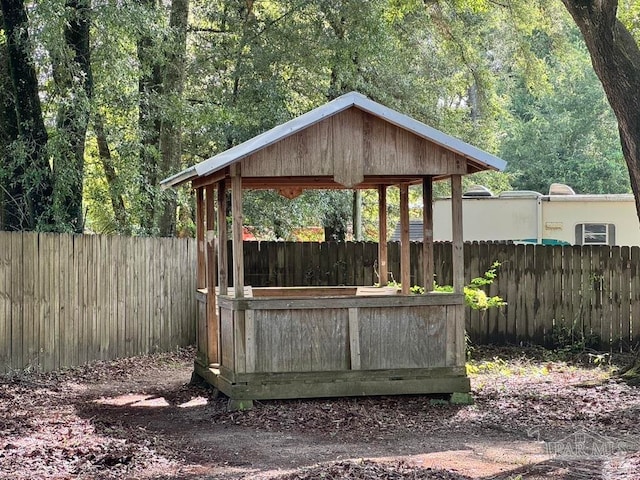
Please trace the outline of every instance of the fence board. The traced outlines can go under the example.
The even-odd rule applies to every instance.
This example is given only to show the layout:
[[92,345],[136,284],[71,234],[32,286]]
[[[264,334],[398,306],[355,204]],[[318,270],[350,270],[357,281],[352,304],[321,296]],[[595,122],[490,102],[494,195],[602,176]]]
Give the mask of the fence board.
[[[511,301],[518,301],[518,316],[516,326],[516,342],[519,344],[523,343],[527,337],[527,314],[528,310],[527,299],[527,289],[526,276],[527,278],[526,263],[527,259],[531,254],[530,245],[519,245],[518,247],[520,251],[518,256],[517,279],[516,278],[518,293],[517,300],[511,299]],[[509,298],[504,299],[509,302]]]
[[[486,343],[488,338],[488,324],[478,311],[469,310],[467,314],[467,321],[465,322],[469,331],[469,335],[478,343]],[[474,277],[478,275],[479,268],[480,250],[480,244],[476,243],[468,244],[464,245],[464,255],[465,279],[467,283]],[[445,245],[441,244],[434,251],[435,262],[437,266],[436,269],[436,277],[438,285],[447,285],[446,280],[446,268],[445,259],[448,253]]]
[[583,295],[582,270],[582,246],[571,246],[571,262],[570,266],[571,272],[571,295],[569,298],[569,305],[568,309],[569,313],[569,325],[573,328],[574,326],[581,325],[583,314],[581,306]]
[[55,245],[58,235],[49,233],[40,235],[40,244],[39,279],[40,289],[38,301],[40,306],[39,312],[40,334],[41,341],[40,345],[41,359],[40,366],[43,371],[50,371],[59,368],[57,360],[56,336],[59,335],[59,327],[55,305],[59,298],[58,284],[53,277],[59,268],[59,253]]
[[631,343],[630,347],[635,348],[640,344],[640,247],[634,245],[631,249],[630,278],[631,300],[631,320],[630,331]]
[[631,249],[627,246],[622,246],[620,252],[620,261],[622,273],[620,281],[620,294],[619,298],[620,308],[620,337],[618,343],[612,347],[618,351],[624,351],[629,347],[631,339],[630,333],[631,327]]
[[36,307],[35,300],[37,277],[36,269],[38,259],[37,255],[38,241],[38,236],[24,235],[24,244],[22,253],[24,269],[23,273],[24,277],[23,284],[23,302],[24,308],[23,315],[23,321],[24,329],[22,366],[32,365],[37,366],[38,359],[37,355],[39,343],[39,330],[37,320],[35,313]]
[[[500,244],[496,245],[495,256],[491,256],[486,259],[486,266],[480,274],[481,275],[488,271],[494,261],[498,261],[505,268],[500,268],[501,287],[508,293],[508,287],[513,280],[511,264],[511,256],[513,249],[504,244]],[[487,313],[495,317],[495,322],[497,326],[497,342],[502,344],[508,342],[508,331],[510,328],[507,323],[506,308],[499,310],[495,309]],[[498,283],[494,282],[489,289],[489,296],[498,295]]]
[[58,247],[59,267],[54,280],[59,284],[59,297],[56,305],[56,309],[58,317],[58,335],[56,344],[61,346],[58,350],[57,362],[59,367],[72,366],[68,359],[68,351],[64,348],[68,346],[68,331],[65,320],[68,314],[70,319],[69,298],[69,279],[70,275],[69,262],[69,249],[71,236],[67,235],[60,235],[58,238]]
[[552,323],[549,331],[547,332],[548,344],[550,344],[554,334],[558,327],[566,324],[564,308],[565,303],[564,298],[566,294],[565,285],[565,281],[562,268],[563,264],[563,259],[565,247],[560,245],[558,248],[552,248],[551,251],[553,255],[552,260],[552,270],[551,270],[553,290],[550,296],[551,312]]
[[520,246],[515,246],[516,248],[505,249],[505,257],[501,260],[501,265],[498,270],[499,278],[505,278],[501,285],[506,281],[506,294],[502,294],[503,297],[513,299],[513,302],[508,302],[503,311],[501,312],[504,318],[505,326],[505,340],[510,343],[516,343],[517,339],[519,304],[516,300],[517,294],[518,259],[520,252]]
[[[11,236],[7,235],[0,235],[0,318],[4,318],[4,321],[0,321],[0,365],[8,366],[11,358],[11,289],[11,256]],[[8,367],[4,367],[0,372],[1,373]]]
[[621,333],[622,329],[621,324],[621,306],[622,284],[624,280],[626,268],[623,268],[620,247],[612,247],[610,251],[609,269],[608,273],[610,281],[610,286],[609,297],[611,305],[609,313],[609,321],[604,323],[610,324],[610,330],[611,348],[618,351],[621,341]]
[[592,305],[593,309],[593,313],[591,320],[590,332],[594,335],[600,337],[601,344],[604,345],[607,340],[604,335],[605,327],[603,323],[603,319],[605,310],[605,306],[607,302],[606,298],[606,294],[608,287],[608,278],[606,268],[608,252],[598,248],[592,249],[593,286],[595,294],[595,300]]

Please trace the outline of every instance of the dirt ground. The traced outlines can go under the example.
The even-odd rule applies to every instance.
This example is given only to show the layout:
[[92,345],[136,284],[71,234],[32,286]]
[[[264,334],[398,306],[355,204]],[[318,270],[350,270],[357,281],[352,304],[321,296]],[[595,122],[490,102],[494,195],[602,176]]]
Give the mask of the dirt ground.
[[128,359],[51,374],[22,373],[0,377],[0,478],[15,479],[299,479],[522,479],[640,479],[640,390],[612,380],[606,358],[591,356],[600,366],[559,362],[540,350],[484,350],[470,367],[475,405],[458,407],[426,396],[333,399],[257,402],[253,411],[226,413],[226,400],[202,385],[189,385],[193,353],[188,349],[177,352]]

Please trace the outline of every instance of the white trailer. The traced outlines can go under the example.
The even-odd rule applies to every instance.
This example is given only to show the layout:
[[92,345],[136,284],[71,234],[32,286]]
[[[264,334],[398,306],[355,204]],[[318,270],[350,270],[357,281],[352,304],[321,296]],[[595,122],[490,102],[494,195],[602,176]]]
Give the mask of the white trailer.
[[[575,194],[568,186],[553,184],[549,195],[526,191],[504,192],[497,196],[488,194],[478,195],[478,190],[467,192],[463,198],[463,232],[465,241],[510,241],[521,243],[583,245],[640,245],[640,224],[636,212],[634,197],[630,194]],[[433,203],[434,225],[434,239],[440,241],[451,241],[451,199],[438,199]]]

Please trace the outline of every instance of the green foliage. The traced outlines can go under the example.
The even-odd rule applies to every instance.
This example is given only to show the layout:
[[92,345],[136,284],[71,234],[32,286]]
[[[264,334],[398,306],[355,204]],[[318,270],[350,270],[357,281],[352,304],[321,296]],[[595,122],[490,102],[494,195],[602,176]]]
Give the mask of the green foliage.
[[550,89],[530,88],[522,78],[517,79],[511,94],[511,116],[505,119],[503,126],[506,136],[501,146],[500,155],[508,161],[508,170],[512,175],[512,182],[515,189],[531,190],[547,193],[550,183],[557,182],[569,184],[579,193],[630,193],[630,184],[618,137],[616,120],[607,102],[599,82],[591,67],[589,57],[574,26],[565,25],[567,40],[560,50],[554,48],[554,42],[542,32],[536,35],[535,53],[548,71]]
[[246,222],[261,238],[272,239],[294,240],[295,230],[301,227],[313,227],[322,226],[335,232],[345,234],[351,219],[351,196],[349,191],[317,190],[307,190],[294,199],[288,199],[273,190],[256,190],[245,193],[243,208]]
[[[184,86],[176,76],[170,83],[170,65],[185,33],[169,24],[173,2],[92,2],[90,47],[93,96],[82,95],[80,72],[74,66],[63,34],[70,12],[62,0],[33,3],[29,17],[45,125],[49,136],[45,152],[54,166],[69,157],[70,141],[55,118],[65,112],[76,112],[78,121],[89,121],[83,167],[68,168],[56,184],[62,195],[83,181],[83,213],[90,231],[140,234],[157,232],[158,207],[175,200],[182,234],[192,232],[193,197],[188,191],[161,193],[156,183],[169,171],[195,164],[348,91],[357,90],[382,103],[509,160],[509,173],[481,173],[464,179],[465,185],[484,184],[496,193],[514,188],[546,191],[551,180],[569,183],[579,192],[606,193],[630,191],[615,124],[576,28],[558,2],[493,2],[485,0],[370,0],[317,1],[267,0],[259,2],[191,0],[186,55],[181,70]],[[350,192],[307,192],[291,201],[273,192],[255,192],[245,198],[246,223],[268,236],[289,239],[297,226],[327,226],[338,232],[346,231],[351,218]],[[24,169],[25,145],[0,135],[0,177],[7,193],[26,198],[30,192],[20,192],[21,176],[30,181],[47,178],[47,170]],[[364,239],[377,240],[377,193],[366,190],[363,194]],[[620,2],[619,17],[638,39],[639,10],[635,2]],[[159,132],[174,133],[182,164],[168,167],[163,162],[168,137],[159,140]],[[389,227],[398,222],[397,189],[389,188]],[[107,166],[96,141],[101,135],[96,120],[100,118],[110,161]],[[436,182],[435,196],[448,196],[448,182]],[[410,188],[410,204],[420,205],[420,188]],[[0,50],[7,42],[0,30]],[[413,208],[412,217],[420,216],[419,208]],[[478,306],[486,302],[478,295]],[[90,111],[88,119],[80,113]]]
[[[484,288],[492,284],[497,276],[497,270],[501,264],[496,261],[491,266],[481,277],[477,277],[472,279],[469,284],[464,287],[465,304],[469,307],[475,310],[479,310],[483,311],[492,308],[499,308],[508,304],[499,296],[490,296],[485,292]],[[434,283],[434,290],[444,292],[452,292],[454,287],[448,286],[440,286]]]
[[[491,266],[482,276],[472,279],[468,285],[464,286],[464,293],[465,303],[470,309],[484,311],[492,308],[499,308],[507,305],[507,302],[503,300],[500,296],[490,296],[485,292],[484,288],[491,285],[497,277],[497,271],[501,264],[496,261]],[[453,286],[447,285],[439,285],[434,282],[433,292],[453,293]],[[415,285],[410,288],[411,293],[418,294],[425,294],[425,289],[421,286]],[[390,286],[400,287],[401,285],[396,282],[389,282]]]

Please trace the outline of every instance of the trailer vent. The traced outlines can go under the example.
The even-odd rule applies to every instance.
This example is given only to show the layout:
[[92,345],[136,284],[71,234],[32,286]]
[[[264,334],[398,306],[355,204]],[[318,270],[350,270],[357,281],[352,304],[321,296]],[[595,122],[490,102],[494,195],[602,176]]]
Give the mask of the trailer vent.
[[534,191],[524,190],[519,191],[506,191],[499,194],[500,198],[535,198],[543,196],[541,193]]
[[481,185],[472,185],[467,191],[463,193],[463,197],[494,197],[493,193],[486,187]]
[[565,184],[559,183],[552,183],[549,190],[549,195],[575,195],[575,191],[569,186]]

